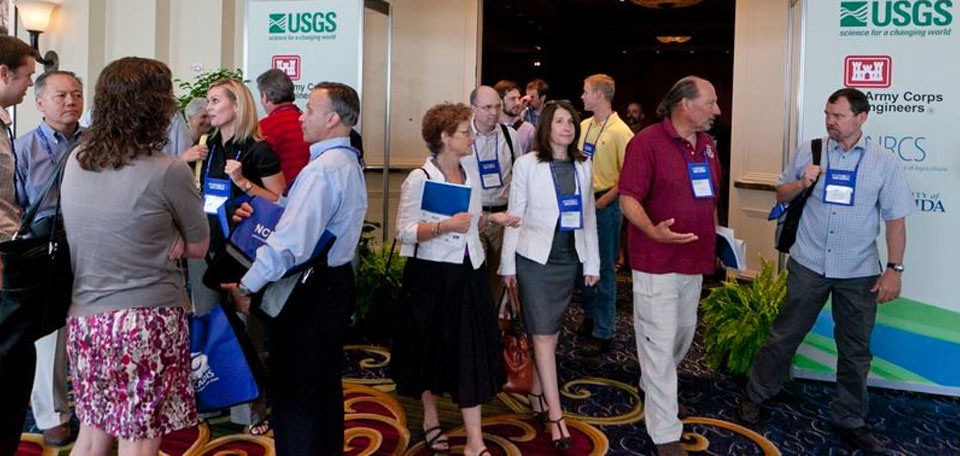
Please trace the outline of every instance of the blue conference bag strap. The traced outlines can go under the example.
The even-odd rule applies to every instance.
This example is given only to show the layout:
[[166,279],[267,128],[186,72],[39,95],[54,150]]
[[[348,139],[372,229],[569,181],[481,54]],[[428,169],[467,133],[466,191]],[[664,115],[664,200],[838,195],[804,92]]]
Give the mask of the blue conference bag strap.
[[[776,249],[782,253],[788,253],[795,242],[799,225],[803,210],[807,200],[814,190],[819,179],[819,175],[811,185],[791,201],[783,214],[779,217],[776,235]],[[819,166],[821,161],[823,142],[821,138],[816,138],[811,143],[811,148],[813,165]]]

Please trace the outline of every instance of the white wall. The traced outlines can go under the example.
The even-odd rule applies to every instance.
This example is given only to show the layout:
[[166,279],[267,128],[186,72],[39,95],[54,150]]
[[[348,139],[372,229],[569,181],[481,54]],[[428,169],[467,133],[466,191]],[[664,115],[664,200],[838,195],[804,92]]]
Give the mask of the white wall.
[[736,5],[732,114],[729,224],[748,245],[748,277],[760,269],[760,256],[776,263],[778,257],[773,245],[774,223],[765,220],[774,200],[773,191],[736,188],[737,182],[772,186],[783,166],[784,133],[788,122],[788,112],[785,82],[788,75],[788,13],[790,0],[737,0]]

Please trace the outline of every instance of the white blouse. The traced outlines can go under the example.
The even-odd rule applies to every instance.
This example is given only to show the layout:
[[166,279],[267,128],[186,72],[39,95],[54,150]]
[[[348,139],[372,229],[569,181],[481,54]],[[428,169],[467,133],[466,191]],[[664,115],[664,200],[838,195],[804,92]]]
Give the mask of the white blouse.
[[[397,217],[397,237],[402,243],[400,255],[404,257],[412,257],[416,251],[416,258],[432,261],[461,264],[465,256],[463,249],[452,248],[446,243],[434,239],[417,242],[417,228],[420,222],[421,202],[426,179],[441,182],[446,182],[444,175],[434,164],[431,159],[427,159],[423,166],[410,172],[402,185]],[[466,244],[470,259],[474,269],[480,268],[485,259],[483,248],[479,238],[478,224],[482,213],[480,183],[480,176],[472,155],[461,159],[461,165],[465,172],[466,178],[465,184],[471,188],[468,212],[472,215],[472,221],[467,236]]]

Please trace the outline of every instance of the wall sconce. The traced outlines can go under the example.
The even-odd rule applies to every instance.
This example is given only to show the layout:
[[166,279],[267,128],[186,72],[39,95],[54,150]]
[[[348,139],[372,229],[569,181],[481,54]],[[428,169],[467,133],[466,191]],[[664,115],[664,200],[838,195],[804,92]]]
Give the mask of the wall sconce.
[[[49,25],[51,14],[57,3],[44,0],[16,0],[15,3],[24,27],[28,32],[30,36],[30,46],[39,52],[39,36],[46,31]],[[45,71],[57,70],[59,65],[59,57],[55,51],[49,50],[43,55],[43,59],[38,61],[44,65]]]
[[673,36],[657,36],[656,38],[660,43],[667,44],[674,43],[681,44],[690,41],[692,37],[688,35],[677,35]]

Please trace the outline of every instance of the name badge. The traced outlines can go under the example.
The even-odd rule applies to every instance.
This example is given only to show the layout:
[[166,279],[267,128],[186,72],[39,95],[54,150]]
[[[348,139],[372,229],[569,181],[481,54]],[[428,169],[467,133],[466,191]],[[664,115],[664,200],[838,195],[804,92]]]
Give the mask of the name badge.
[[563,195],[558,197],[558,201],[560,208],[560,231],[573,231],[583,228],[583,218],[581,200],[579,193],[574,195]]
[[229,180],[223,179],[207,178],[204,183],[204,210],[206,214],[217,215],[219,210],[229,199],[231,195],[231,184]]
[[500,170],[499,160],[495,159],[493,160],[479,161],[479,169],[481,177],[481,184],[483,189],[489,189],[498,188],[503,186],[503,182]]
[[824,202],[830,204],[848,206],[853,206],[855,197],[856,175],[855,171],[828,170],[826,174],[825,190],[824,195]]
[[583,150],[583,154],[590,158],[592,158],[594,154],[596,145],[594,143],[584,142]]
[[698,199],[715,198],[709,164],[707,161],[698,163],[688,163],[688,170],[694,195]]

